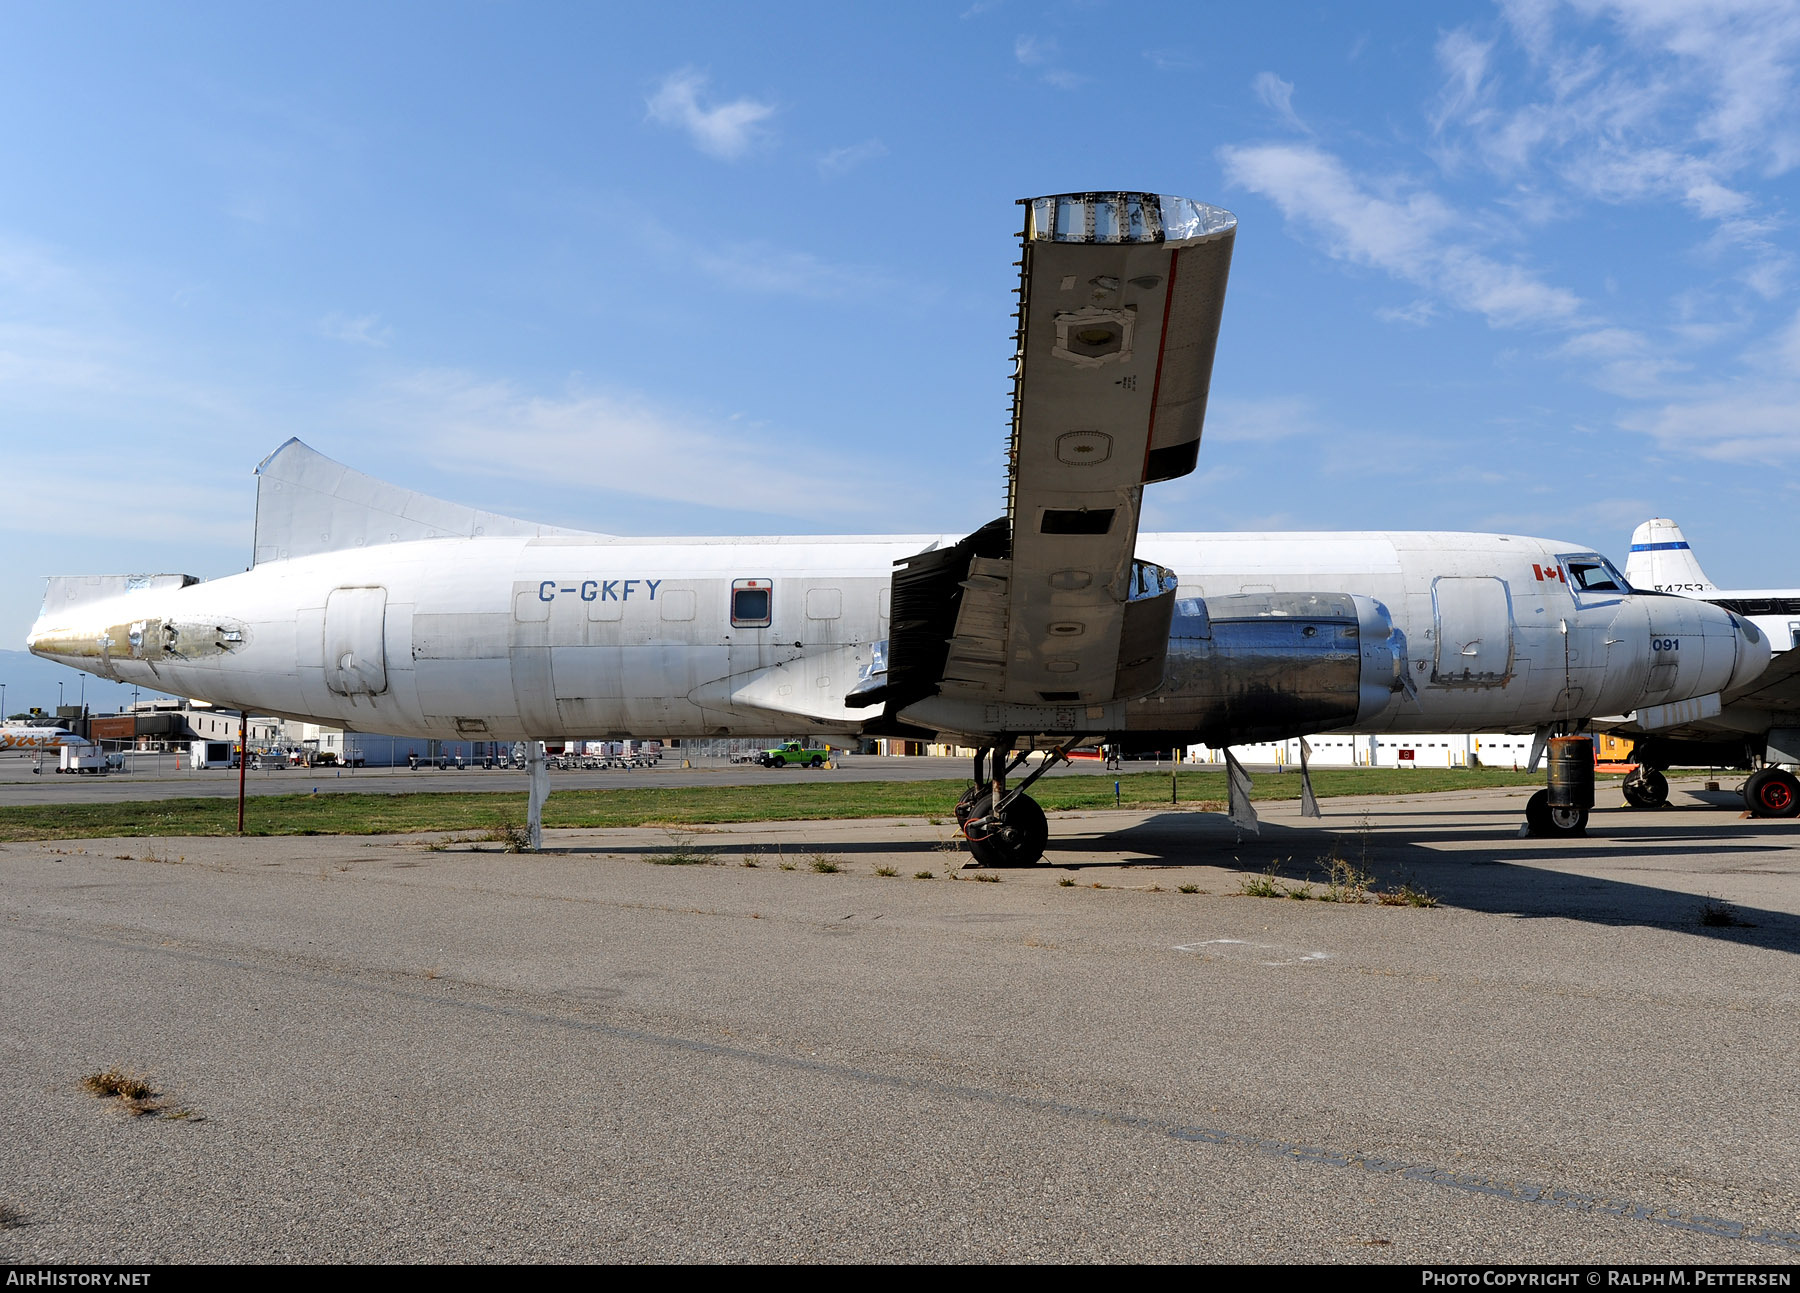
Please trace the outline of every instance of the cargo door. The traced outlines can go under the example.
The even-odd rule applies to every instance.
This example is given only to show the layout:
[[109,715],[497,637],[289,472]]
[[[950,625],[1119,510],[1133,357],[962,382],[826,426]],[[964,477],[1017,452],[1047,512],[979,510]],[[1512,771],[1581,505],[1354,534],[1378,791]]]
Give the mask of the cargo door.
[[1432,683],[1447,687],[1491,687],[1503,685],[1513,675],[1514,629],[1509,586],[1498,577],[1440,577],[1433,582],[1435,654]]
[[327,598],[323,630],[324,678],[329,691],[347,697],[382,695],[388,688],[384,633],[387,593],[383,587],[344,587],[333,590]]

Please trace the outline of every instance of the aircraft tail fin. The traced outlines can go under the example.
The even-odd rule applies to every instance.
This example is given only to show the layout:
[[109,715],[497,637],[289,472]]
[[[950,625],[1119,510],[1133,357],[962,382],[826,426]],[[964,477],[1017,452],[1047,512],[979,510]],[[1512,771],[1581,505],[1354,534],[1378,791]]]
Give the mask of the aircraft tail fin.
[[1628,581],[1634,588],[1681,593],[1705,593],[1716,589],[1701,569],[1678,525],[1672,519],[1654,518],[1637,527],[1633,534],[1625,573]]
[[354,470],[291,438],[259,463],[253,564],[396,542],[455,537],[576,535],[588,532],[538,524],[464,506],[399,488]]

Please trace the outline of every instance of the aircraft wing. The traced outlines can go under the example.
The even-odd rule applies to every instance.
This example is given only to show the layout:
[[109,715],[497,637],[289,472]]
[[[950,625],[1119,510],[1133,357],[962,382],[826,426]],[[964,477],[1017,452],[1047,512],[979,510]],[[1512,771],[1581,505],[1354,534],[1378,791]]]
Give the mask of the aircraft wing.
[[1724,693],[1721,698],[1725,706],[1741,705],[1762,709],[1791,718],[1800,711],[1800,650],[1791,649],[1775,655],[1766,669],[1758,676],[1739,687]]
[[904,705],[928,696],[1020,706],[1092,706],[1137,698],[1161,684],[1175,589],[1172,573],[1134,558],[1144,484],[1185,476],[1196,463],[1236,224],[1233,214],[1186,198],[1108,191],[1025,201],[1014,390],[1008,459],[1007,515],[954,547],[920,554],[896,568],[886,676],[873,677],[848,698],[851,705]]

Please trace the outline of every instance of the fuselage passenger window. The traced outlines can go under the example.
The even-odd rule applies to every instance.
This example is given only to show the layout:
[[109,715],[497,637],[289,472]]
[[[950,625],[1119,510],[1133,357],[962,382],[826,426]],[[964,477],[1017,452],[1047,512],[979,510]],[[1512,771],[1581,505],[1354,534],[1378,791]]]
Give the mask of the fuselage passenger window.
[[772,589],[770,580],[747,579],[734,581],[732,589],[731,622],[734,628],[757,627],[768,627],[772,621]]

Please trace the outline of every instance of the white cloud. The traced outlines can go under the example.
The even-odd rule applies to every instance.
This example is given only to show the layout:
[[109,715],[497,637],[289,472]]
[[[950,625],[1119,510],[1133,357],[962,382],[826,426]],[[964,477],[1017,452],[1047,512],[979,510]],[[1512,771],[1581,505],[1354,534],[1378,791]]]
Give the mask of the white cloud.
[[687,131],[699,150],[728,161],[745,155],[766,134],[765,122],[776,113],[775,106],[746,97],[704,108],[700,99],[707,83],[706,76],[691,68],[670,73],[646,103],[648,120]]
[[1262,103],[1270,109],[1283,124],[1302,133],[1312,133],[1291,106],[1295,86],[1272,72],[1265,71],[1258,74],[1252,81],[1252,89]]
[[1378,186],[1359,181],[1338,157],[1308,144],[1224,148],[1221,153],[1228,180],[1274,200],[1288,219],[1322,237],[1331,255],[1381,270],[1410,283],[1433,290],[1451,306],[1482,314],[1492,326],[1571,326],[1579,322],[1583,304],[1574,293],[1548,283],[1523,266],[1497,260],[1475,246],[1476,227],[1434,194],[1406,181],[1384,181]]
[[1304,396],[1275,396],[1259,398],[1224,398],[1211,401],[1207,411],[1204,429],[1204,439],[1218,443],[1260,443],[1320,432],[1325,429],[1314,400]]
[[1438,316],[1439,311],[1433,303],[1424,299],[1417,299],[1403,306],[1383,307],[1376,310],[1376,317],[1388,322],[1404,323],[1416,326],[1425,326]]
[[1720,460],[1785,468],[1800,434],[1800,384],[1750,381],[1704,387],[1655,408],[1629,413],[1620,419],[1620,426],[1649,435],[1668,450]]
[[1476,155],[1503,177],[1516,178],[1547,171],[1576,193],[1614,204],[1679,201],[1704,220],[1732,220],[1752,208],[1744,180],[1785,171],[1800,161],[1795,62],[1800,55],[1800,10],[1788,0],[1716,0],[1708,4],[1662,0],[1500,0],[1504,25],[1528,57],[1527,75],[1502,88],[1494,77],[1495,45],[1463,27],[1441,36],[1436,53],[1445,78],[1434,126],[1462,126]]
[[1040,79],[1058,89],[1072,90],[1088,83],[1091,77],[1057,65],[1059,46],[1055,39],[1026,34],[1018,36],[1014,43],[1015,60],[1024,67],[1038,69]]
[[[359,409],[360,418],[404,439],[421,458],[450,469],[541,483],[546,463],[554,463],[560,486],[629,494],[671,503],[790,518],[799,511],[849,522],[871,511],[879,498],[883,510],[894,510],[892,483],[877,483],[872,466],[843,461],[815,448],[802,455],[781,447],[791,440],[775,429],[749,430],[741,424],[715,425],[626,392],[580,389],[548,395],[458,370],[423,369],[391,381]],[[775,452],[755,453],[759,437]]]
[[936,299],[938,293],[932,284],[902,279],[880,268],[831,260],[809,251],[795,250],[762,241],[736,241],[697,244],[658,224],[639,224],[646,246],[686,268],[697,269],[717,282],[738,291],[798,297],[813,300],[838,300],[878,295],[893,303],[915,303]]
[[1200,60],[1186,50],[1177,48],[1160,48],[1143,51],[1143,56],[1158,72],[1189,70],[1201,66]]
[[887,155],[890,149],[878,138],[871,138],[856,144],[839,147],[829,151],[818,159],[818,169],[823,176],[832,177],[843,174],[877,158]]
[[1456,30],[1441,35],[1435,50],[1439,65],[1447,76],[1434,126],[1440,130],[1447,120],[1472,113],[1480,102],[1492,45],[1475,39],[1464,30]]
[[388,345],[394,329],[380,323],[379,316],[373,314],[350,316],[334,313],[320,320],[318,327],[321,334],[330,339],[373,348],[383,348]]

